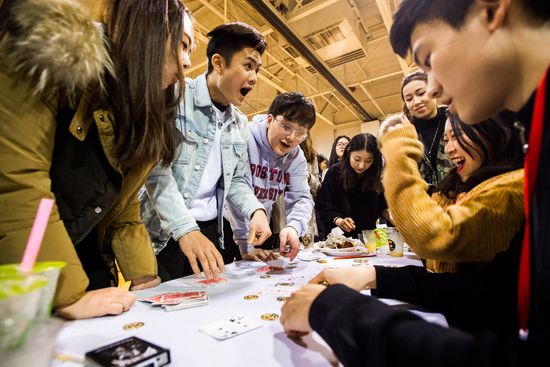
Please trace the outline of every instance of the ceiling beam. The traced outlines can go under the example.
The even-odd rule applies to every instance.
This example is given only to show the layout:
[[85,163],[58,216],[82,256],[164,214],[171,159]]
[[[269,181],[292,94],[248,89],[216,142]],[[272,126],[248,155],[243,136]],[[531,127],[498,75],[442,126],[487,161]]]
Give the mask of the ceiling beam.
[[292,46],[309,62],[311,66],[315,68],[336,90],[344,98],[350,103],[365,121],[375,120],[376,118],[367,112],[361,104],[339,80],[334,75],[324,61],[319,58],[301,38],[288,27],[287,23],[273,7],[271,4],[266,3],[266,0],[261,1],[257,0],[247,0],[249,4],[257,10],[289,43]]
[[[376,3],[384,24],[389,35],[389,33],[391,28],[393,15],[390,5],[387,0],[376,0]],[[396,57],[403,74],[404,75],[409,74],[409,68],[405,60],[396,54]],[[354,2],[356,0],[348,0]]]

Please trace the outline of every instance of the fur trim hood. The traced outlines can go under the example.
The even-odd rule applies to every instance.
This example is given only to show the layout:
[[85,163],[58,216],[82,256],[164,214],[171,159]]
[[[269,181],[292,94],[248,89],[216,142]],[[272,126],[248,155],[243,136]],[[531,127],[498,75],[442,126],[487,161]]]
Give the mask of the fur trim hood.
[[65,94],[70,97],[86,89],[92,84],[103,84],[103,72],[112,72],[113,68],[104,38],[102,25],[92,21],[86,10],[75,0],[17,0],[12,5],[9,18],[6,25],[7,35],[2,43],[8,61],[18,80],[28,82],[34,93],[51,96],[58,93]]

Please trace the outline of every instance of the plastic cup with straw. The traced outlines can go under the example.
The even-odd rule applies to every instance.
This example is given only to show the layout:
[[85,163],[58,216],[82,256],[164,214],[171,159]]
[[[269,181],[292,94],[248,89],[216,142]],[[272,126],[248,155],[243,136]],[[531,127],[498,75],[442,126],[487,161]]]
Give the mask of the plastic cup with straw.
[[53,199],[42,199],[39,206],[24,253],[23,259],[19,268],[20,274],[3,274],[0,278],[0,307],[2,311],[0,318],[0,350],[19,347],[25,340],[32,320],[36,317],[39,306],[44,295],[43,290],[47,283],[45,277],[32,274],[36,259],[44,234],[53,205]]

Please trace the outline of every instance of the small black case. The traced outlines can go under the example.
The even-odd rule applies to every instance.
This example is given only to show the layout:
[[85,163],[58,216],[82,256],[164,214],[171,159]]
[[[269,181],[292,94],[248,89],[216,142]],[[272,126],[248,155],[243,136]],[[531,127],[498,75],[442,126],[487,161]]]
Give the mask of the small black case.
[[94,367],[159,367],[167,365],[171,362],[169,350],[156,345],[134,336],[133,336],[99,348],[90,351],[85,354],[85,366]]

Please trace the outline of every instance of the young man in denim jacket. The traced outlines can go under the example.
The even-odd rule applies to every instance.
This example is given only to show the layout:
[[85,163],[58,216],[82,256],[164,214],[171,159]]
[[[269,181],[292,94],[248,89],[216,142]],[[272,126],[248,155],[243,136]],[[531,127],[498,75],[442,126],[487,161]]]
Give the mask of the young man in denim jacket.
[[243,23],[229,23],[217,27],[206,36],[211,38],[207,46],[208,72],[193,80],[186,79],[185,94],[176,123],[181,136],[176,160],[169,168],[156,167],[150,175],[146,184],[147,194],[142,201],[142,217],[149,230],[157,256],[160,277],[164,281],[193,273],[200,274],[199,264],[207,279],[217,278],[220,272],[224,272],[224,264],[233,261],[238,251],[235,245],[225,248],[222,211],[225,203],[250,218],[249,244],[260,245],[271,233],[264,209],[244,179],[249,169],[247,151],[247,118],[234,107],[242,104],[247,94],[254,88],[261,63],[261,56],[266,46],[266,40],[255,28]]

